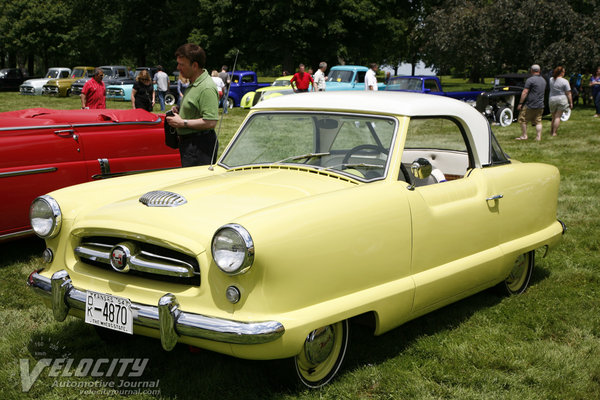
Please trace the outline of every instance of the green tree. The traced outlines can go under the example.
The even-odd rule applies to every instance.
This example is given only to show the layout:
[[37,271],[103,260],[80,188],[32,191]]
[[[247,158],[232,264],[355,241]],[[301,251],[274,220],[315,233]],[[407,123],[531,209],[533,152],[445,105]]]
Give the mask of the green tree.
[[67,29],[70,18],[70,9],[67,2],[59,0],[49,3],[39,2],[32,0],[1,0],[0,5],[3,10],[0,20],[1,43],[4,51],[12,55],[10,66],[15,67],[18,58],[22,60],[27,60],[30,75],[34,73],[34,56],[41,57],[44,69],[48,68],[51,64],[57,63],[69,53],[69,45]]

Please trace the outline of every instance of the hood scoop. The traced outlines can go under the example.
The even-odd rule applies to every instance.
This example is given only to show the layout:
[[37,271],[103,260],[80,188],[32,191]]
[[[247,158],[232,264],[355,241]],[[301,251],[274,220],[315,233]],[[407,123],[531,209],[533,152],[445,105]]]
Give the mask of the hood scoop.
[[165,191],[152,191],[145,194],[139,198],[139,202],[149,207],[176,207],[187,203],[187,200],[182,196],[176,193]]

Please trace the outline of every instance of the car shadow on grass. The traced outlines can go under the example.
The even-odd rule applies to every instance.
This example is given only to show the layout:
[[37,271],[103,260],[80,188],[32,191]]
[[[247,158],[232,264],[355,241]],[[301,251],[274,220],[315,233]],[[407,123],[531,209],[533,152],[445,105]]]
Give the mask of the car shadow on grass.
[[42,253],[45,248],[45,242],[36,236],[29,237],[11,241],[4,242],[0,242],[0,268],[8,267],[16,263],[27,262],[33,258],[41,256]]
[[[100,338],[93,327],[70,316],[66,322],[46,324],[32,335],[28,348],[29,353],[34,359],[51,358],[73,359],[71,369],[75,370],[82,361],[109,359],[99,371],[106,372],[108,366],[113,360],[134,359],[148,359],[142,374],[136,378],[128,376],[129,369],[125,369],[125,374],[118,376],[116,370],[111,375],[72,377],[64,375],[55,378],[42,374],[41,381],[35,384],[43,388],[51,388],[55,381],[100,382],[104,383],[113,382],[116,388],[124,386],[134,387],[139,382],[153,382],[163,398],[191,399],[206,398],[222,398],[265,399],[299,395],[307,390],[297,383],[292,360],[253,361],[240,359],[179,344],[170,352],[163,351],[159,339],[136,336],[120,335],[107,341]],[[400,356],[421,338],[456,329],[481,310],[497,306],[505,298],[493,290],[486,290],[418,318],[378,337],[373,336],[371,329],[357,323],[352,324],[351,342],[346,359],[340,372],[341,376],[369,365],[377,365]],[[533,270],[532,285],[538,284],[550,275],[544,267]]]

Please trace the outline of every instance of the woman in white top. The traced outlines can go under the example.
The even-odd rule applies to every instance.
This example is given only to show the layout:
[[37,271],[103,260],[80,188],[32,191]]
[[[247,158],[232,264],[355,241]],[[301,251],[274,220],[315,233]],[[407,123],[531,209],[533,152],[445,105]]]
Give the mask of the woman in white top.
[[219,95],[219,100],[222,97],[225,85],[223,81],[219,76],[217,71],[213,70],[211,74],[211,76],[217,88]]
[[552,115],[551,130],[551,136],[557,136],[557,132],[563,112],[569,108],[573,109],[573,103],[570,85],[568,81],[564,79],[565,71],[565,67],[559,66],[554,69],[552,77],[550,78],[549,107]]

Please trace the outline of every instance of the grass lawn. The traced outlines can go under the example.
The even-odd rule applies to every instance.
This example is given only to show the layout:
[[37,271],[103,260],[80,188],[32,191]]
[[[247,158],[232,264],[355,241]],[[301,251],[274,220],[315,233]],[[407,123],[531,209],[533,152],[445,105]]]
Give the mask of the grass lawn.
[[[155,382],[161,399],[462,399],[600,399],[600,156],[600,119],[592,118],[594,109],[580,107],[573,111],[571,120],[561,124],[558,138],[549,138],[549,117],[544,118],[543,142],[513,140],[521,133],[516,123],[506,128],[492,127],[503,149],[513,158],[523,162],[541,162],[555,165],[562,171],[558,216],[569,228],[560,246],[543,259],[539,253],[530,289],[523,295],[505,299],[488,290],[420,318],[376,338],[360,327],[353,330],[348,356],[337,379],[320,391],[309,391],[286,383],[289,365],[284,361],[245,361],[205,351],[191,352],[183,345],[170,352],[161,351],[160,341],[139,337],[125,343],[106,344],[100,341],[91,327],[70,316],[65,323],[54,322],[52,314],[24,284],[28,274],[40,265],[43,242],[34,238],[0,244],[0,398],[5,399],[56,399],[107,398],[150,399],[154,394],[102,395],[102,387],[64,387],[70,385],[119,385],[119,377],[62,377],[63,369],[45,369],[27,393],[23,394],[21,364],[31,372],[39,359],[75,359],[72,369],[84,359],[147,358],[148,364],[141,377],[125,379],[130,383],[138,381]],[[78,100],[22,96],[12,93],[0,93],[0,112],[32,107],[79,108]],[[245,110],[235,109],[223,119],[221,137],[222,149],[246,114]],[[127,108],[129,103],[108,102],[109,108]],[[531,127],[530,138],[536,137]],[[85,394],[90,389],[95,395]]]

